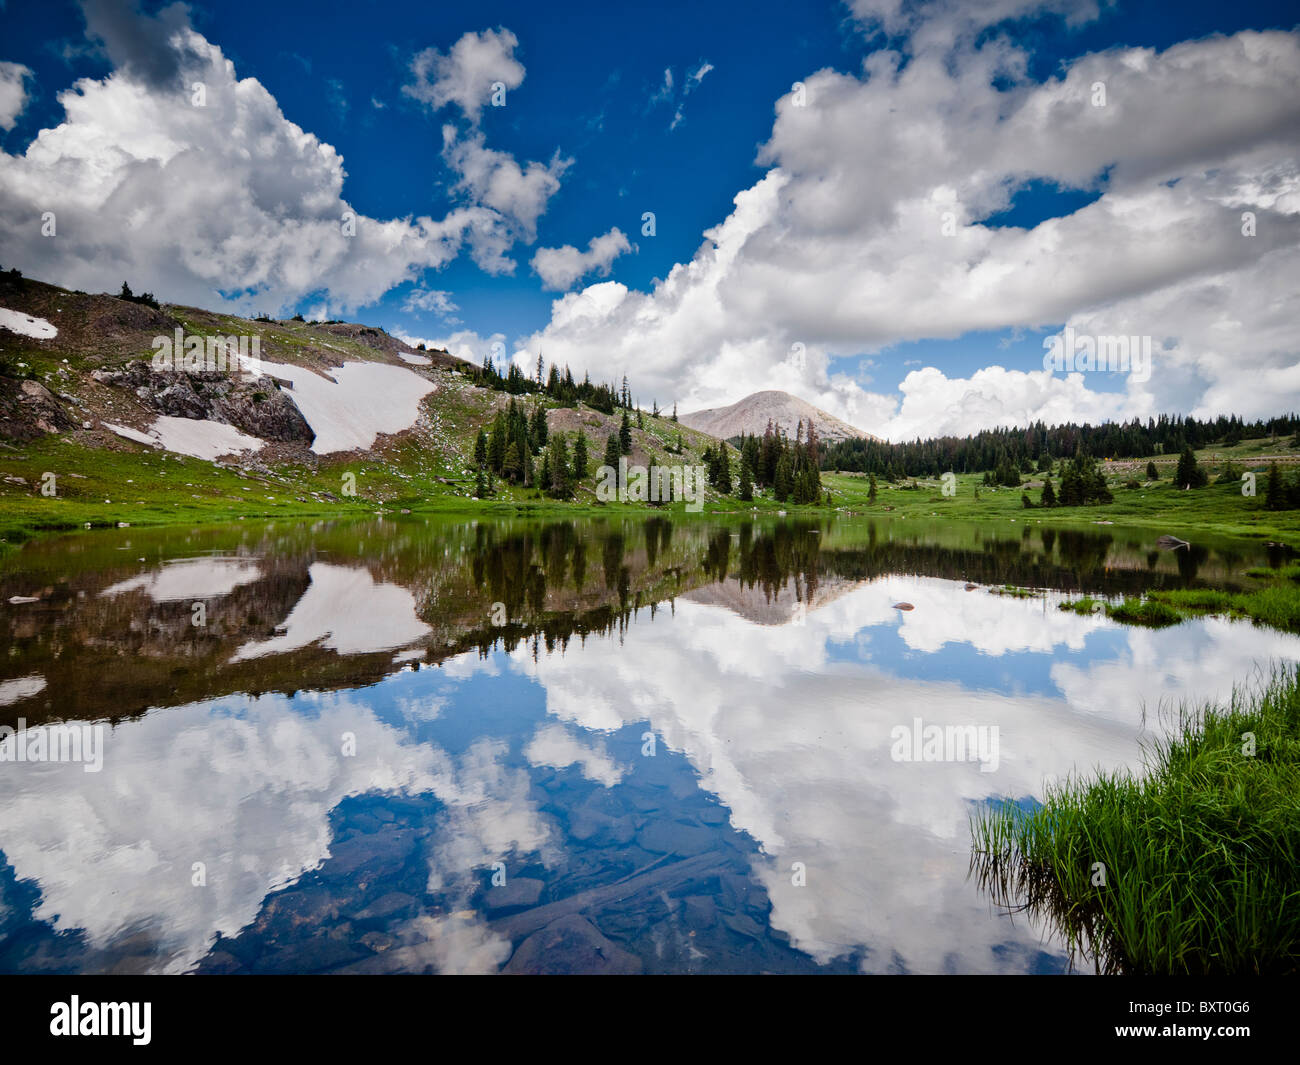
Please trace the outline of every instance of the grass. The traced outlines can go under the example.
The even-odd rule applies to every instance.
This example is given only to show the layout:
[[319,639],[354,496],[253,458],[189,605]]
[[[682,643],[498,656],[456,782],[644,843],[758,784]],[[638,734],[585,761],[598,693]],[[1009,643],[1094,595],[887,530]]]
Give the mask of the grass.
[[1128,597],[1119,604],[1107,604],[1106,609],[1107,616],[1115,620],[1125,623],[1157,628],[1178,624],[1185,616],[1165,603],[1151,597],[1144,598]]
[[[1161,480],[1144,482],[1146,458],[1100,464],[1114,498],[1111,504],[1077,507],[1025,508],[1021,500],[1022,492],[1037,504],[1042,490],[1019,487],[992,488],[981,484],[983,474],[957,474],[954,495],[944,496],[940,481],[923,478],[892,484],[878,478],[878,498],[870,502],[868,477],[859,474],[823,472],[823,486],[831,490],[835,504],[868,513],[887,513],[904,518],[935,517],[1014,524],[1075,525],[1101,523],[1150,528],[1161,533],[1175,533],[1185,540],[1194,532],[1283,540],[1300,538],[1300,511],[1270,511],[1265,509],[1262,484],[1256,497],[1242,496],[1239,482],[1214,484],[1192,491],[1181,491],[1170,482],[1177,456],[1151,456],[1161,470]],[[1196,454],[1213,481],[1223,466],[1231,462],[1251,468],[1253,459],[1266,454],[1282,454],[1284,468],[1290,471],[1289,454],[1281,443],[1264,439],[1244,442],[1234,448],[1210,447]],[[1141,488],[1130,490],[1123,486],[1133,476],[1143,481]],[[1042,481],[1043,474],[1024,474],[1025,481]],[[1049,475],[1059,491],[1059,468]]]
[[1031,812],[1010,801],[972,818],[972,869],[999,906],[1049,918],[1060,929],[1072,953],[1110,974],[1294,974],[1300,957],[1300,686],[1294,667],[1282,667],[1252,696],[1235,692],[1228,706],[1181,714],[1170,735],[1149,746],[1146,773],[1141,778],[1122,772],[1070,780],[1048,789],[1044,804]]
[[1293,573],[1297,566],[1278,569],[1254,568],[1246,573],[1271,582],[1265,586],[1244,590],[1228,590],[1204,588],[1150,591],[1144,598],[1128,598],[1117,605],[1088,597],[1060,603],[1060,609],[1084,615],[1093,613],[1100,602],[1109,618],[1123,623],[1157,627],[1165,627],[1193,617],[1212,615],[1251,620],[1259,624],[1290,632],[1300,632],[1300,588]]

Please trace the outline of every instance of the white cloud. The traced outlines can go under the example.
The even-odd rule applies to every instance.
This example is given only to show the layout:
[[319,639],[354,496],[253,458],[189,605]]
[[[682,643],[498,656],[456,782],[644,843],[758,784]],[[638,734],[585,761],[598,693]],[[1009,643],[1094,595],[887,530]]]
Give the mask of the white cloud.
[[623,232],[614,226],[608,233],[592,238],[585,253],[570,244],[555,248],[539,248],[530,264],[542,280],[544,289],[567,290],[580,278],[594,271],[606,277],[615,258],[631,250],[631,245]]
[[688,93],[695,87],[699,85],[707,74],[715,69],[714,65],[706,60],[694,71],[689,74],[687,80],[684,90]]
[[[568,161],[520,165],[506,154],[485,149],[480,135],[448,144],[447,162],[456,171],[458,205],[441,219],[425,216],[385,219],[366,217],[345,199],[343,158],[332,147],[287,119],[270,93],[255,78],[240,79],[221,49],[188,27],[177,4],[154,20],[112,3],[87,4],[88,34],[101,42],[117,69],[102,79],[83,78],[58,95],[66,116],[60,125],[43,130],[21,155],[0,154],[0,231],[7,233],[6,263],[67,287],[96,291],[116,290],[123,278],[168,300],[237,312],[280,312],[315,292],[326,294],[316,313],[331,318],[372,303],[389,290],[455,259],[465,247],[491,273],[514,270],[507,254],[516,240],[534,241],[537,223]],[[58,235],[50,240],[29,222],[54,211]],[[203,107],[192,104],[195,82],[203,84]],[[512,35],[484,35],[501,42]]]
[[537,221],[545,211],[550,199],[559,189],[562,176],[572,162],[557,152],[549,164],[530,162],[522,167],[510,154],[485,147],[483,134],[476,131],[462,138],[454,126],[443,126],[444,161],[459,175],[455,189],[480,212],[468,227],[472,258],[481,269],[492,274],[513,274],[516,263],[504,254],[518,240],[531,244],[536,238]]
[[[1300,272],[1300,34],[1251,32],[1178,44],[1166,50],[1120,48],[1081,57],[1041,85],[1025,78],[1026,55],[996,36],[975,48],[955,4],[926,9],[950,18],[949,32],[927,36],[904,7],[874,7],[895,32],[911,32],[909,60],[889,50],[869,54],[859,76],[824,70],[805,77],[806,107],[792,93],[779,100],[771,137],[758,155],[767,175],[735,197],[733,213],[711,230],[690,262],[678,264],[647,293],[605,281],[555,301],[550,324],[522,345],[581,370],[634,374],[643,393],[673,396],[685,409],[721,405],[760,388],[783,388],[889,438],[1043,419],[1143,415],[1155,409],[1270,414],[1300,403],[1297,342],[1286,324],[1300,312],[1300,296],[1286,280]],[[955,380],[932,368],[902,377],[897,394],[870,392],[830,367],[832,357],[884,353],[875,379],[882,380],[894,344],[1064,323],[1095,333],[1152,335],[1157,350],[1152,378],[1115,393],[1091,381],[994,366]],[[1030,228],[986,227],[981,220],[1010,206],[1013,193],[1030,180],[1102,193],[1093,204]],[[983,24],[1031,9],[1017,0],[998,6]],[[1258,236],[1243,237],[1240,215],[1255,211]],[[1091,106],[1092,85],[1106,83],[1107,106]],[[789,358],[794,343],[806,345],[802,368]],[[945,211],[954,213],[955,235],[943,234]],[[1269,387],[1252,387],[1249,370],[1262,374]],[[1084,4],[1066,12],[1079,20],[1091,10]]]
[[7,131],[12,130],[18,117],[26,106],[27,94],[25,79],[32,76],[32,71],[24,65],[11,62],[0,62],[0,129]]
[[445,55],[434,48],[427,48],[417,54],[410,65],[414,81],[402,88],[403,93],[437,110],[451,103],[455,103],[472,123],[478,124],[482,109],[490,102],[494,84],[499,83],[509,90],[517,89],[524,79],[525,69],[513,55],[519,41],[511,31],[503,29],[464,33]]
[[421,311],[431,312],[444,317],[450,315],[460,308],[452,301],[450,292],[443,290],[428,290],[419,287],[408,294],[403,303],[403,310],[409,313]]

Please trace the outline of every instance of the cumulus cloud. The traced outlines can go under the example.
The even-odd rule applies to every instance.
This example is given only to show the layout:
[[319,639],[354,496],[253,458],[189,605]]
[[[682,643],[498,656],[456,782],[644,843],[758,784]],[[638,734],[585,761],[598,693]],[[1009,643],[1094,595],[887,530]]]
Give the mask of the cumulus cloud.
[[467,32],[444,54],[435,48],[427,48],[417,54],[411,62],[412,82],[402,88],[404,94],[436,110],[450,104],[457,105],[472,124],[478,124],[483,107],[491,100],[494,85],[499,83],[507,90],[517,89],[525,77],[525,68],[513,55],[519,41],[510,30],[502,28],[479,33]]
[[26,106],[27,94],[25,79],[32,75],[32,71],[24,65],[11,62],[0,62],[0,128],[7,132],[13,128],[18,117]]
[[[972,44],[977,29],[1045,9],[1011,0],[970,21],[956,4],[919,9],[884,3],[858,8],[893,33],[909,34],[906,51],[872,51],[858,75],[819,70],[777,103],[772,134],[757,157],[768,173],[735,197],[733,213],[706,233],[699,250],[646,293],[603,281],[555,301],[549,325],[522,343],[524,363],[538,347],[576,371],[634,372],[643,392],[674,397],[685,409],[722,405],[758,388],[786,388],[848,420],[891,438],[1044,420],[1142,415],[1157,409],[1262,415],[1300,402],[1297,343],[1285,327],[1300,311],[1300,297],[1286,281],[1300,265],[1300,34],[1246,32],[1178,44],[1167,49],[1119,48],[1080,57],[1040,84],[1026,77],[1027,54],[996,35]],[[1116,391],[1083,377],[996,366],[956,380],[932,368],[902,377],[896,394],[871,392],[831,367],[835,357],[885,353],[901,342],[1066,323],[1095,334],[1150,335],[1156,352],[1152,376]],[[985,224],[1031,182],[1098,193],[1087,206],[1028,228]],[[1054,8],[1076,21],[1090,17],[1087,4]],[[1244,211],[1256,215],[1256,236],[1242,235]],[[1245,368],[1262,372],[1270,387],[1253,387]],[[1096,82],[1106,85],[1106,106],[1092,104]],[[948,18],[946,32],[930,34],[936,16]]]
[[[520,165],[507,155],[484,148],[481,135],[450,139],[445,159],[456,175],[454,207],[443,217],[368,218],[345,199],[343,159],[334,148],[287,119],[274,98],[254,77],[241,79],[220,49],[193,30],[175,5],[151,19],[125,4],[102,0],[85,5],[88,36],[99,42],[116,68],[103,79],[83,78],[57,97],[66,115],[60,125],[42,131],[22,154],[0,153],[0,228],[8,235],[7,262],[60,285],[92,291],[115,290],[123,278],[166,299],[241,313],[280,312],[307,297],[320,297],[316,313],[331,318],[372,303],[391,289],[451,262],[465,249],[489,272],[513,272],[508,253],[516,240],[535,241],[537,224],[568,160]],[[54,211],[58,237],[49,239],[31,222]],[[14,91],[0,87],[0,115],[8,112]],[[505,31],[487,37],[514,40]],[[203,87],[196,105],[195,82]]]
[[464,136],[451,124],[443,127],[443,158],[458,177],[454,191],[480,210],[488,208],[468,227],[472,258],[481,269],[492,274],[513,273],[516,264],[504,254],[518,239],[530,244],[537,239],[537,221],[547,208],[550,199],[560,188],[561,178],[573,161],[556,153],[548,165],[533,161],[522,166],[508,153],[486,147],[483,134],[477,131]]
[[532,268],[542,280],[544,289],[567,290],[580,278],[594,271],[607,277],[614,259],[632,249],[623,231],[614,226],[608,233],[592,238],[585,253],[570,244],[555,248],[539,248],[531,262]]

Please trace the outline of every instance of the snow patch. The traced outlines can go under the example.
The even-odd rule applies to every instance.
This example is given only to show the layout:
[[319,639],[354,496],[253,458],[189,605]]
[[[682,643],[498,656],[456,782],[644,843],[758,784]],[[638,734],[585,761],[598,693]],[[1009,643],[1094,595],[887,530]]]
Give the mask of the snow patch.
[[36,339],[50,339],[57,336],[58,329],[46,320],[8,309],[0,308],[0,326],[20,335]]
[[388,583],[375,584],[368,570],[316,562],[309,567],[310,585],[280,627],[283,633],[263,641],[252,641],[241,646],[230,661],[234,662],[297,650],[321,641],[321,646],[343,654],[361,654],[400,648],[428,635],[432,630],[417,617],[414,596],[403,587]]
[[100,596],[113,596],[142,589],[156,602],[167,602],[216,598],[227,595],[240,586],[254,582],[261,578],[261,567],[257,562],[246,559],[211,557],[178,560],[165,563],[161,570],[144,574],[115,584],[103,590]]
[[419,416],[421,399],[438,387],[409,369],[384,363],[350,362],[329,371],[330,379],[306,367],[262,362],[263,371],[293,383],[289,394],[316,435],[311,450],[318,454],[370,448],[380,433],[395,433],[411,427]]
[[39,673],[0,682],[0,706],[7,706],[37,694],[46,688],[46,682],[43,676]]
[[265,443],[261,439],[244,433],[232,426],[204,419],[190,419],[171,416],[159,416],[147,432],[105,422],[105,427],[124,438],[201,459],[214,460],[223,455],[249,450],[258,451]]

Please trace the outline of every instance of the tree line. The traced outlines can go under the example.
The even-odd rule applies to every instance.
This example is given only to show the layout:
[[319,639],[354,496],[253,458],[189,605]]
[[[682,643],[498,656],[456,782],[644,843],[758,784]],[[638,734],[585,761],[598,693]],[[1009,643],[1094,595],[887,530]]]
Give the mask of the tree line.
[[1288,437],[1294,447],[1300,416],[1293,414],[1248,422],[1235,415],[1203,420],[1177,414],[1098,425],[1070,423],[1048,427],[1041,420],[1023,428],[999,428],[964,437],[948,436],[897,444],[856,438],[834,443],[821,451],[821,469],[874,474],[892,482],[905,478],[936,477],[945,472],[966,473],[997,471],[1000,485],[1012,480],[1012,473],[1044,472],[1055,460],[1072,459],[1080,451],[1095,458],[1132,458],[1156,454],[1175,454],[1216,444],[1233,446],[1245,438]]

